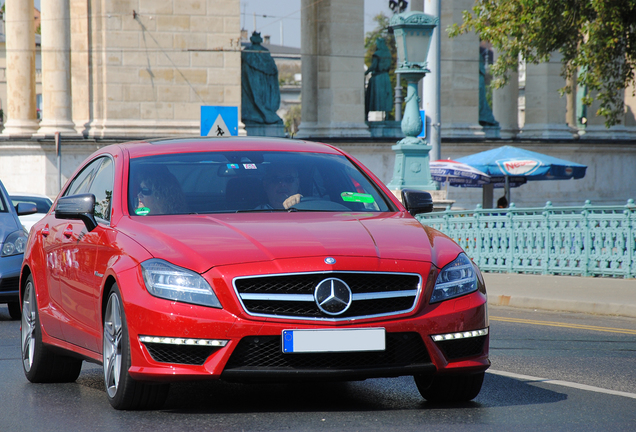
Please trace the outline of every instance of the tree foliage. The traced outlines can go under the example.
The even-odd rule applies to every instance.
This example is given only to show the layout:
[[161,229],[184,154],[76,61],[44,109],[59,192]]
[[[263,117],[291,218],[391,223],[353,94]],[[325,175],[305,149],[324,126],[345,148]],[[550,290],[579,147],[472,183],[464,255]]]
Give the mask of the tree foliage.
[[[519,57],[525,58],[526,62],[536,64],[548,61],[554,52],[561,52],[563,65],[562,74],[566,80],[578,75],[577,84],[586,86],[599,102],[600,107],[596,114],[605,117],[607,127],[619,123],[624,112],[623,91],[634,83],[634,67],[636,63],[636,0],[477,0],[472,11],[464,11],[462,25],[455,24],[448,29],[451,37],[474,30],[482,40],[489,41],[500,55],[491,70],[495,79],[494,84],[496,88],[505,85],[510,70],[516,70]],[[590,105],[594,99],[588,96],[584,100],[584,104]],[[570,91],[565,86],[561,92]]]

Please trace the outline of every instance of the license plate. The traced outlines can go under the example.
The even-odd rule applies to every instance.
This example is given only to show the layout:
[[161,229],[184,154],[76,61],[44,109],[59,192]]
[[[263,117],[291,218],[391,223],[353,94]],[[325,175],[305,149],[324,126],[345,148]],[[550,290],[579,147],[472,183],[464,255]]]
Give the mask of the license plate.
[[386,347],[385,328],[366,328],[364,329],[343,329],[289,330],[283,330],[282,335],[283,342],[282,347],[283,353],[309,353],[334,352],[384,351]]

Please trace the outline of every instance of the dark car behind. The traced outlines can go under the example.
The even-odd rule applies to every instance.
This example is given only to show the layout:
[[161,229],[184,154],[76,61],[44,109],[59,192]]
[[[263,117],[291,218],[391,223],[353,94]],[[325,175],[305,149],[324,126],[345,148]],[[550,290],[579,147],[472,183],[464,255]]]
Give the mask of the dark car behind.
[[19,276],[27,240],[27,235],[17,215],[36,213],[37,209],[35,205],[26,203],[21,203],[14,207],[1,181],[0,183],[0,297],[0,304],[6,303],[11,317],[16,320],[21,318],[19,299]]

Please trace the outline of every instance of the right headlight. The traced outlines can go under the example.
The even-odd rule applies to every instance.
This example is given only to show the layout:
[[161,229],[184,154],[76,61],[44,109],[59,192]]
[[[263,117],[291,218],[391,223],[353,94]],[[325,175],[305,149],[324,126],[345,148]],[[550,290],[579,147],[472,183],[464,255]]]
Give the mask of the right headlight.
[[476,291],[478,287],[476,272],[470,259],[462,252],[456,259],[444,267],[438,276],[430,301],[430,303],[433,303],[464,295]]
[[2,249],[1,256],[10,256],[14,255],[23,254],[26,248],[27,240],[28,240],[24,230],[19,230],[21,231],[16,231],[8,235],[2,245]]
[[151,259],[141,263],[143,278],[147,289],[150,294],[154,296],[170,300],[200,305],[217,308],[222,308],[218,299],[208,282],[199,274],[190,270],[180,267],[159,259]]

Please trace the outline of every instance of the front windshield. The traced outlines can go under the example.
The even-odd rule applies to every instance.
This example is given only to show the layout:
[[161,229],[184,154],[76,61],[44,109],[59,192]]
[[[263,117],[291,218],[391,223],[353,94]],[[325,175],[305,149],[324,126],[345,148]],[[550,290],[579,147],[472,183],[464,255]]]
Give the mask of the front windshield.
[[129,192],[129,210],[131,215],[192,214],[243,212],[265,212],[280,211],[385,212],[391,209],[389,201],[376,186],[344,156],[318,153],[247,151],[214,152],[161,155],[132,159],[130,163]]

